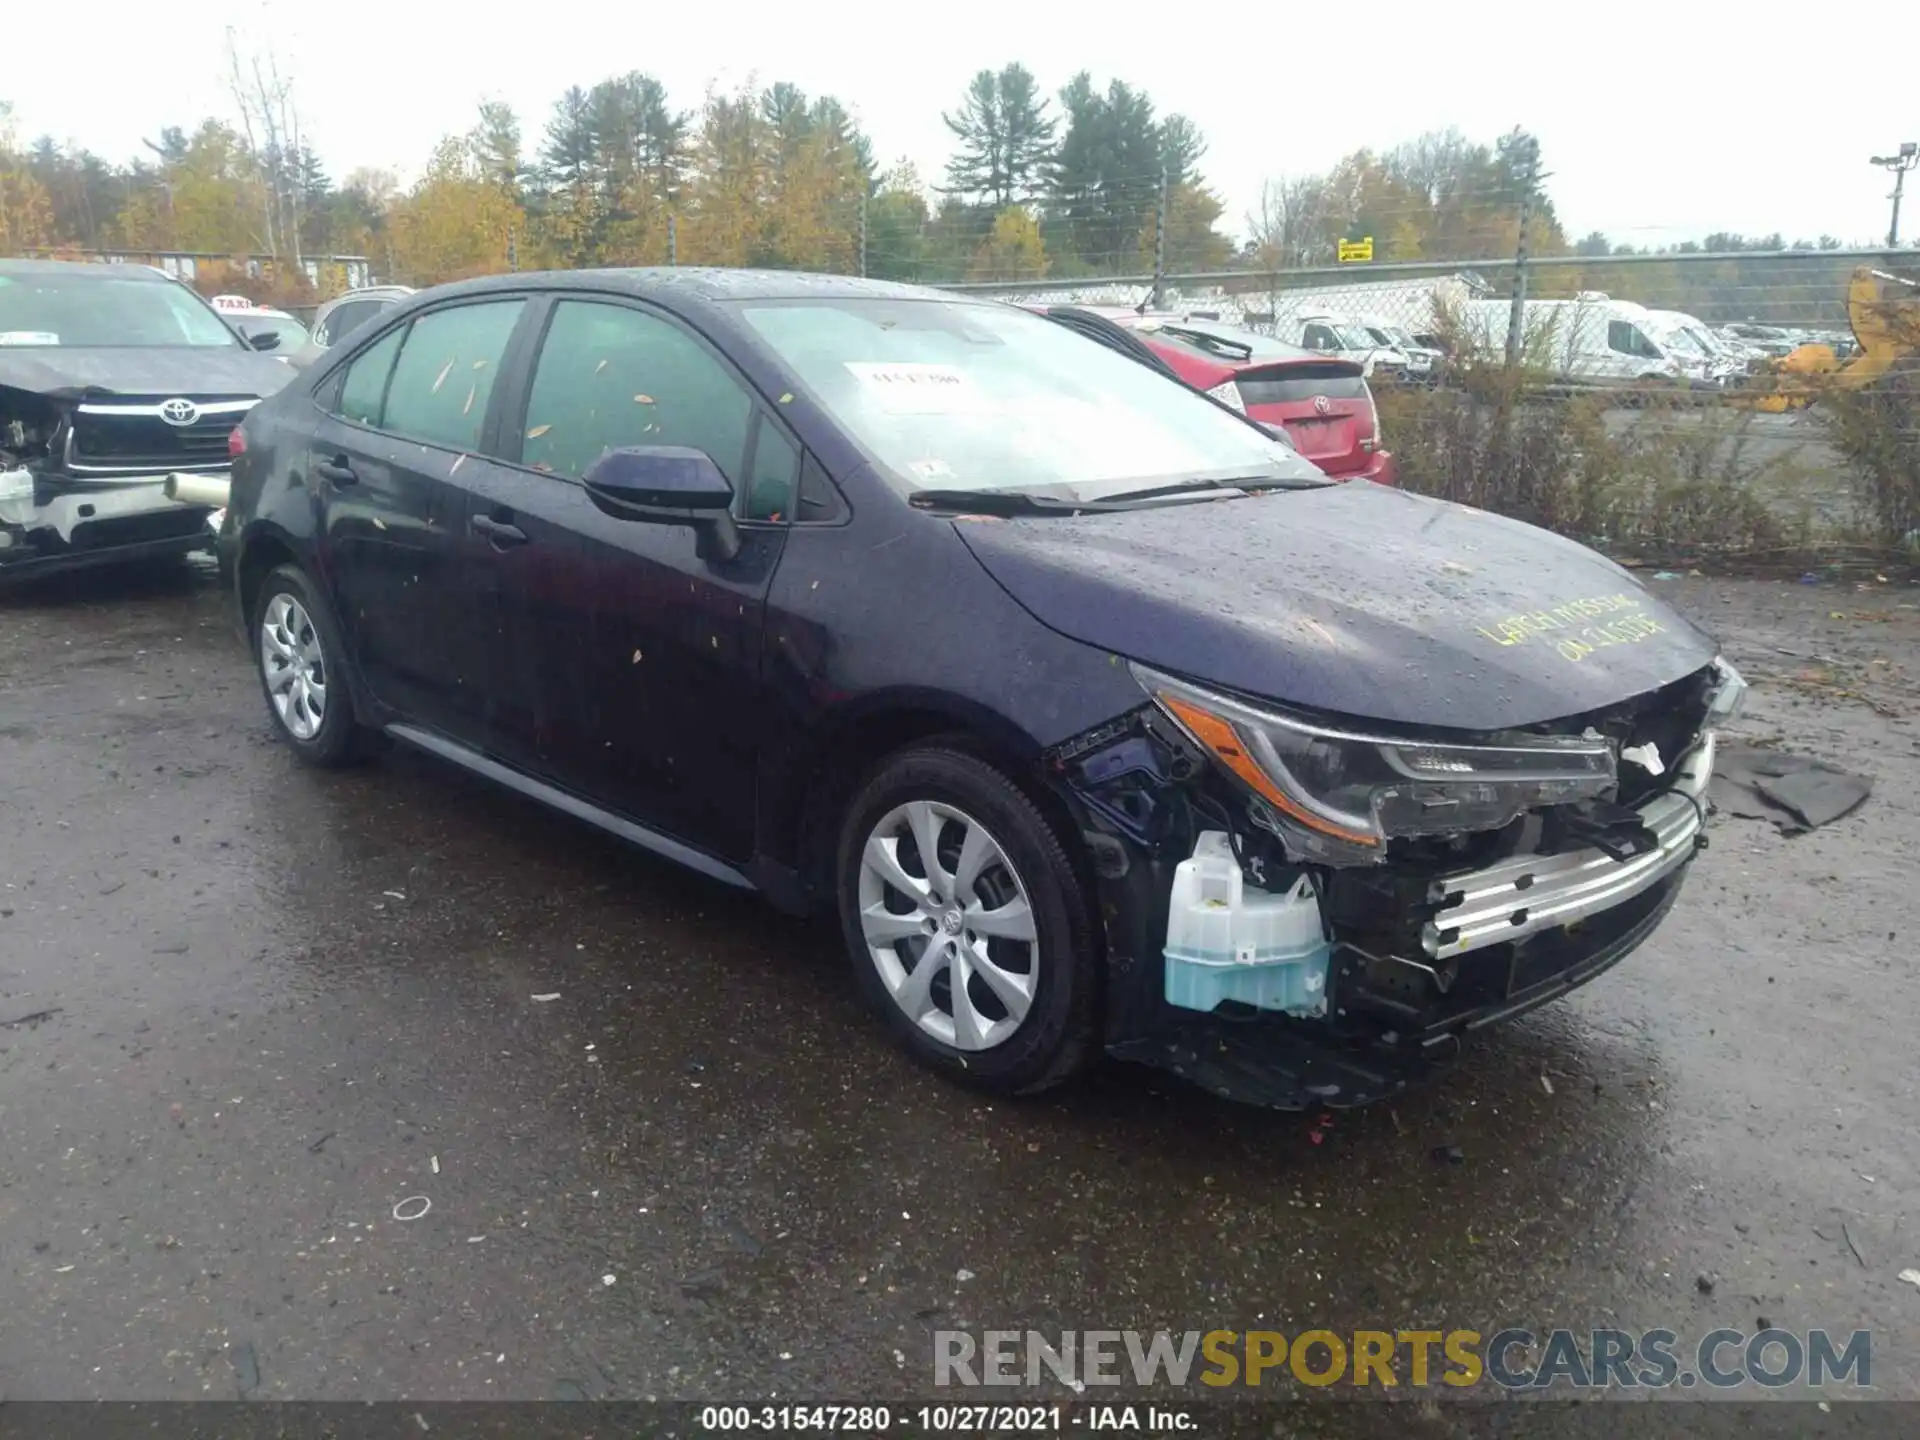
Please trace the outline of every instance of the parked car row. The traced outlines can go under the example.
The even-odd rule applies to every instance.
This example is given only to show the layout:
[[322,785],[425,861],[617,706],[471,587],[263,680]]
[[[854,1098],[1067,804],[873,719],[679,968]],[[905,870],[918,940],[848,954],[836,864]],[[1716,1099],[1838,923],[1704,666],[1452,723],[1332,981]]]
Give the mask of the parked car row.
[[384,735],[790,910],[836,916],[855,981],[909,1051],[945,1075],[1006,1094],[1046,1089],[1107,1054],[1169,1067],[1238,1099],[1295,1107],[1365,1103],[1431,1071],[1469,1032],[1552,1000],[1617,964],[1661,923],[1703,838],[1714,728],[1744,688],[1708,638],[1602,556],[1533,527],[1375,484],[1338,483],[1307,457],[1390,480],[1362,364],[1184,317],[1049,310],[845,277],[697,270],[512,274],[411,293],[324,337],[303,366],[249,349],[199,298],[172,282],[34,271],[0,271],[0,382],[15,406],[6,431],[28,509],[113,488],[64,460],[83,421],[141,466],[120,488],[155,484],[145,445],[202,433],[177,404],[219,417],[204,462],[231,468],[217,543],[224,585],[271,723],[294,754],[319,767],[351,762]]
[[1305,349],[1236,326],[1120,307],[1045,307],[1042,314],[1077,325],[1100,339],[1099,327],[1085,323],[1088,316],[1136,336],[1146,352],[1162,361],[1175,377],[1255,421],[1280,428],[1294,448],[1329,477],[1396,484],[1397,472],[1391,453],[1381,443],[1379,417],[1362,363]]

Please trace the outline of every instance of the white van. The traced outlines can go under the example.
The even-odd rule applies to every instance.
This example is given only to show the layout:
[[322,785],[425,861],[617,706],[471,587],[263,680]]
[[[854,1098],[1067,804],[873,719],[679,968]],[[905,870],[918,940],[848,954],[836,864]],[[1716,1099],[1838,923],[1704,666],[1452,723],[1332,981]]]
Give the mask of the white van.
[[[1691,342],[1680,343],[1647,307],[1586,291],[1574,299],[1526,301],[1523,316],[1523,347],[1525,358],[1569,382],[1597,386],[1692,385],[1709,381],[1709,361]],[[1474,338],[1498,355],[1505,347],[1510,309],[1507,301],[1473,301],[1463,308],[1462,318]]]
[[1391,382],[1408,378],[1409,356],[1398,348],[1381,344],[1359,322],[1324,311],[1309,311],[1294,315],[1277,316],[1275,337],[1306,349],[1340,356],[1361,363],[1365,375]]
[[1356,321],[1379,346],[1397,351],[1407,356],[1406,379],[1416,383],[1428,383],[1434,379],[1442,354],[1439,350],[1420,345],[1404,326],[1384,316],[1373,314],[1360,314]]
[[1666,332],[1697,347],[1708,361],[1707,380],[1717,387],[1731,382],[1732,378],[1750,369],[1749,358],[1703,321],[1685,312],[1651,310],[1650,314],[1655,324],[1664,328]]

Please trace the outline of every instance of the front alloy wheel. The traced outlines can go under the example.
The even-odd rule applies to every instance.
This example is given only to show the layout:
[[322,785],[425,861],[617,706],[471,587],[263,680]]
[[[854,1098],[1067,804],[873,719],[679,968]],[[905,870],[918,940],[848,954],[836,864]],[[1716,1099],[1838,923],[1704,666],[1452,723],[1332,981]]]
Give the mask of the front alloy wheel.
[[1102,993],[1103,950],[1066,831],[1035,796],[961,737],[923,742],[885,758],[855,796],[842,817],[834,870],[839,911],[858,985],[912,1054],[933,1068],[981,1089],[1003,1094],[1035,1093],[1066,1081],[1097,1055]]
[[1015,1034],[1033,1005],[1039,960],[1034,916],[1026,888],[1003,847],[982,823],[949,804],[917,799],[892,809],[873,827],[863,849],[858,890],[861,929],[884,988],[908,1020],[937,1041],[968,1053],[993,1049]]

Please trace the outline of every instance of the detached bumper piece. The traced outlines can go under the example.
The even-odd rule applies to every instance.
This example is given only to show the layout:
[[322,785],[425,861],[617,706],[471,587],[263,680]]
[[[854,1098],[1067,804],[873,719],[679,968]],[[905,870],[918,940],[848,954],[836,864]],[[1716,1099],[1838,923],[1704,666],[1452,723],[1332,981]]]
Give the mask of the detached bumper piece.
[[1673,787],[1637,808],[1640,819],[1655,841],[1650,849],[1621,859],[1594,847],[1561,854],[1517,857],[1475,872],[1435,880],[1429,898],[1440,907],[1421,933],[1426,955],[1440,961],[1497,943],[1514,941],[1581,921],[1629,900],[1665,880],[1691,859],[1703,840],[1704,799],[1713,764],[1714,738],[1710,731],[1677,765]]
[[[1114,1056],[1166,1069],[1224,1098],[1261,1107],[1291,1110],[1364,1106],[1394,1096],[1441,1073],[1460,1055],[1462,1037],[1487,1025],[1506,1021],[1558,998],[1618,964],[1657,928],[1679,893],[1682,875],[1674,874],[1579,929],[1545,934],[1481,958],[1485,962],[1464,970],[1439,1006],[1422,1006],[1418,1024],[1383,1030],[1376,1024],[1327,1024],[1274,1017],[1239,1020],[1188,1014],[1149,1034],[1108,1047]],[[1332,999],[1336,1012],[1345,1015],[1345,988],[1337,966]]]
[[214,538],[208,524],[209,507],[176,501],[167,495],[163,476],[128,482],[57,487],[25,470],[0,471],[0,583],[68,570],[174,556],[210,547]]

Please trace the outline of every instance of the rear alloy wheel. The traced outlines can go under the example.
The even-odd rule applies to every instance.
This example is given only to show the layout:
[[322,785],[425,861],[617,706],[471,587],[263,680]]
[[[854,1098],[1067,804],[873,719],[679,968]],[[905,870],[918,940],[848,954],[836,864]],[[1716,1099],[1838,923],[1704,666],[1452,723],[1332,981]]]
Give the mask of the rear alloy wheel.
[[1035,1091],[1062,1082],[1092,1055],[1097,1003],[1097,954],[1078,877],[1051,824],[1026,795],[989,764],[957,750],[929,746],[896,756],[868,783],[847,819],[840,854],[841,905],[848,942],[864,988],[912,1050],[935,1067],[1001,1092]]
[[296,741],[311,741],[322,728],[327,701],[327,664],[323,646],[310,617],[297,597],[284,591],[271,597],[263,615],[261,629],[261,664],[268,697],[281,723]]
[[288,564],[274,569],[263,583],[255,605],[253,630],[255,655],[264,694],[281,735],[302,758],[319,765],[339,765],[359,756],[373,736],[357,724],[348,684],[338,665],[343,646],[323,596],[301,570]]

